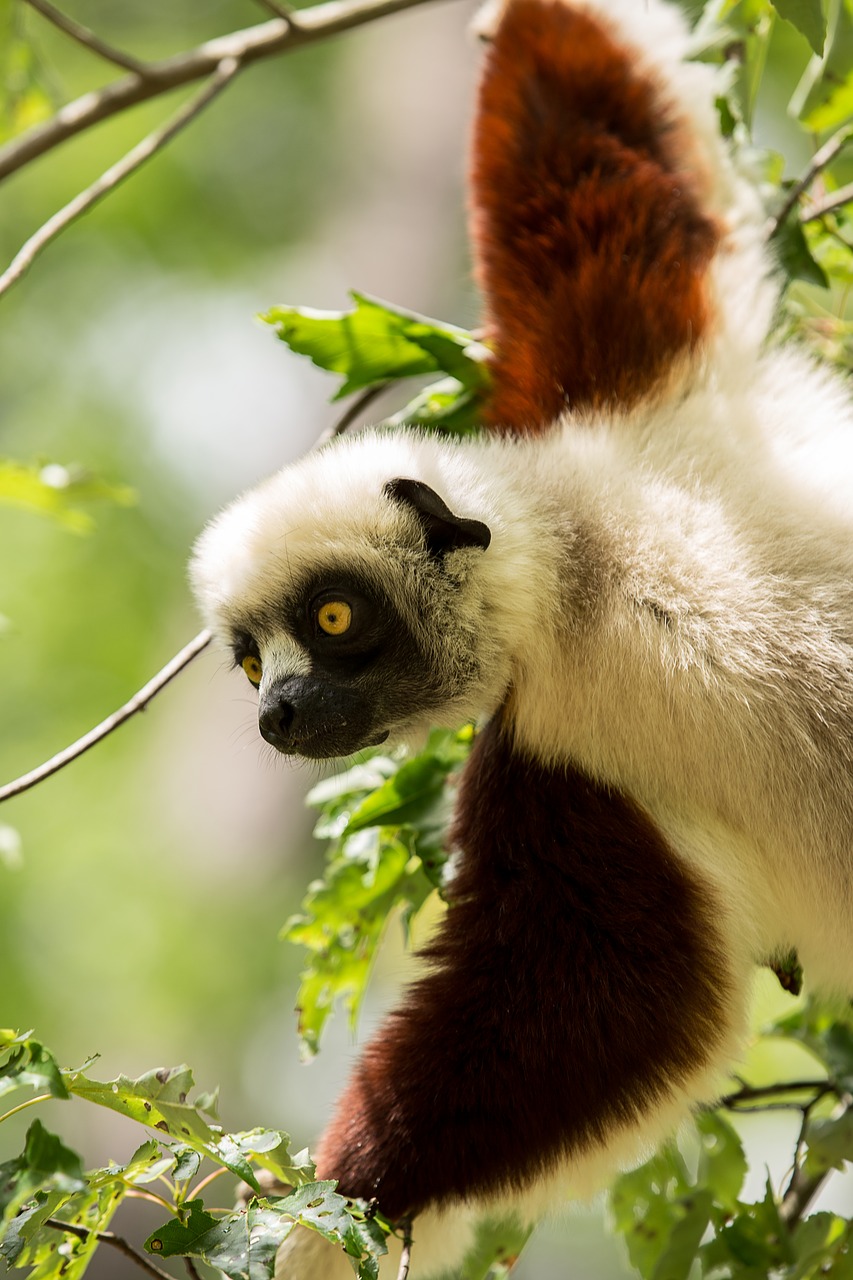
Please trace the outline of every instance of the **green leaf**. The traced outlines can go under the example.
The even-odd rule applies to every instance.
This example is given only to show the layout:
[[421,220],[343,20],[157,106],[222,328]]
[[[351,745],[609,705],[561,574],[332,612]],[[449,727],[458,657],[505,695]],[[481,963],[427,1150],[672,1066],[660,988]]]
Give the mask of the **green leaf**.
[[316,1231],[330,1241],[343,1247],[358,1266],[358,1274],[366,1280],[374,1280],[378,1275],[378,1258],[387,1251],[381,1229],[353,1210],[345,1199],[336,1192],[334,1181],[307,1184],[288,1197],[252,1201],[248,1207],[222,1218],[207,1213],[199,1199],[186,1204],[187,1216],[169,1221],[151,1235],[145,1243],[146,1250],[164,1257],[185,1256],[198,1257],[235,1280],[272,1280],[277,1251],[297,1223]]
[[837,1017],[837,1010],[828,1010],[811,998],[803,1007],[775,1023],[769,1030],[773,1034],[791,1038],[807,1047],[825,1069],[827,1074],[847,1090],[853,1090],[853,1028],[848,1020]]
[[826,274],[811,252],[802,226],[795,211],[776,231],[772,243],[775,247],[778,259],[788,279],[800,279],[823,288],[829,288],[829,281]]
[[845,1162],[853,1158],[853,1113],[846,1111],[837,1118],[816,1119],[811,1121],[808,1127],[808,1150],[805,1163],[807,1172],[811,1174],[821,1174],[832,1168],[841,1170]]
[[[5,1209],[6,1229],[0,1233],[0,1254],[9,1265],[35,1268],[29,1280],[79,1280],[85,1271],[98,1244],[96,1233],[105,1230],[127,1191],[134,1186],[152,1181],[174,1165],[174,1157],[154,1141],[145,1142],[125,1165],[112,1165],[83,1174],[79,1158],[54,1137],[34,1125],[29,1134],[23,1159],[26,1169]],[[85,1229],[86,1235],[63,1231],[59,1225],[49,1225],[49,1220]]]
[[228,1169],[258,1192],[260,1188],[250,1162],[240,1144],[241,1136],[224,1134],[209,1124],[197,1106],[187,1101],[194,1082],[190,1069],[184,1065],[175,1068],[153,1070],[136,1079],[120,1076],[110,1082],[100,1082],[88,1078],[80,1072],[67,1072],[64,1077],[70,1092],[158,1130],[184,1145],[188,1145]]
[[716,1202],[728,1210],[734,1211],[748,1170],[748,1165],[739,1137],[730,1123],[718,1112],[703,1112],[695,1118],[701,1141],[701,1152],[698,1177],[698,1185],[711,1191]]
[[764,1277],[784,1266],[789,1266],[795,1262],[795,1254],[790,1234],[781,1220],[770,1182],[768,1177],[764,1201],[749,1205],[741,1205],[739,1214],[718,1229],[716,1239],[702,1248],[703,1258],[711,1268],[736,1265],[736,1276]]
[[610,1204],[615,1227],[624,1236],[631,1263],[647,1280],[656,1275],[656,1267],[667,1252],[673,1232],[678,1224],[691,1214],[690,1197],[693,1192],[683,1159],[675,1146],[670,1143],[642,1166],[617,1178],[611,1189]]
[[853,115],[853,9],[848,0],[830,0],[828,32],[822,56],[812,57],[792,97],[789,107],[791,114],[799,118],[807,128],[814,132],[836,129]]
[[821,0],[772,0],[774,7],[781,17],[789,22],[806,37],[815,53],[819,56],[823,53],[826,37],[827,25]]
[[321,1032],[336,1000],[342,1000],[354,1025],[375,955],[391,911],[400,904],[416,911],[433,887],[416,864],[408,843],[384,829],[358,833],[341,842],[327,867],[326,878],[311,885],[301,913],[286,923],[282,937],[308,948],[310,960],[303,972],[297,1003],[304,1056],[310,1057],[318,1050]]
[[482,387],[486,381],[484,348],[466,331],[391,305],[357,292],[351,292],[355,308],[346,312],[325,312],[299,307],[277,306],[262,315],[261,319],[275,327],[279,337],[296,353],[308,356],[316,366],[341,375],[344,380],[333,399],[339,399],[361,389],[406,377],[443,371],[455,377],[464,388],[472,390]]
[[447,777],[468,757],[474,732],[469,725],[457,732],[439,730],[432,733],[423,752],[403,763],[380,756],[317,785],[308,800],[323,809],[315,831],[320,836],[335,836],[324,878],[311,884],[300,913],[286,922],[281,936],[308,949],[310,960],[304,969],[297,1002],[303,1056],[316,1054],[323,1026],[340,999],[354,1024],[390,913],[399,909],[404,930],[434,888],[440,886],[446,857],[444,842],[451,806]]
[[90,514],[79,507],[78,503],[96,500],[106,500],[118,505],[129,506],[135,501],[133,491],[127,487],[111,485],[81,470],[53,464],[29,466],[9,460],[0,460],[0,504],[6,504],[49,517],[72,532],[85,533],[92,529],[94,522]]
[[466,435],[482,426],[486,387],[475,389],[467,388],[458,378],[446,378],[428,386],[415,397],[401,410],[385,420],[384,425],[393,428],[406,425],[441,431],[446,434]]
[[827,1269],[838,1246],[841,1242],[847,1225],[844,1220],[831,1213],[820,1212],[812,1214],[798,1223],[793,1234],[793,1245],[796,1257],[795,1263],[786,1273],[786,1280],[802,1280],[813,1275],[820,1276],[833,1273]]
[[503,1218],[488,1218],[478,1223],[474,1240],[466,1254],[459,1272],[454,1274],[453,1280],[501,1280],[508,1276],[532,1233],[533,1227],[523,1225],[514,1217]]
[[21,1086],[31,1086],[40,1092],[46,1091],[53,1097],[65,1099],[70,1095],[54,1057],[39,1041],[31,1038],[29,1032],[21,1034],[8,1030],[0,1030],[0,1097]]

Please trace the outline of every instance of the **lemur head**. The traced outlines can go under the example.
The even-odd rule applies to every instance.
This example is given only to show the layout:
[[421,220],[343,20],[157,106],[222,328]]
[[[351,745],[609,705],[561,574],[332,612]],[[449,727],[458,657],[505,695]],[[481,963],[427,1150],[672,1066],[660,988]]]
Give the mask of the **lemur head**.
[[311,758],[340,756],[394,738],[411,736],[436,723],[454,724],[496,706],[508,682],[510,659],[497,617],[488,487],[465,447],[409,433],[370,433],[341,439],[289,466],[237,500],[210,524],[197,542],[191,566],[192,583],[206,620],[259,692],[259,732],[280,752]]

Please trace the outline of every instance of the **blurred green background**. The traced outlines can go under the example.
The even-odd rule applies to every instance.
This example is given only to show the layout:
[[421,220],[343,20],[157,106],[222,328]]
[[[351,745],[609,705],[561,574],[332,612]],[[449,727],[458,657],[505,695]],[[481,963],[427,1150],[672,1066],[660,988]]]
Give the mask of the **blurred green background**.
[[[199,629],[184,578],[188,551],[204,520],[239,490],[303,451],[333,418],[326,376],[296,360],[253,316],[277,302],[339,308],[351,286],[463,325],[477,323],[465,238],[463,180],[478,51],[467,31],[472,5],[432,4],[250,68],[169,147],[54,244],[0,304],[0,456],[81,465],[136,490],[136,506],[93,505],[94,532],[75,536],[47,519],[0,504],[0,777],[9,779],[57,751],[127,699]],[[290,1130],[297,1148],[316,1136],[354,1048],[343,1019],[335,1019],[317,1062],[299,1066],[292,1010],[300,956],[276,937],[323,858],[301,800],[317,771],[278,759],[257,737],[253,692],[219,655],[208,651],[140,716],[65,772],[2,808],[0,840],[0,1024],[35,1031],[69,1067],[98,1051],[100,1078],[188,1061],[201,1088],[222,1087],[222,1121],[231,1129],[265,1125]],[[4,266],[35,228],[196,90],[134,109],[39,160],[0,188],[0,257]],[[268,17],[259,3],[75,0],[73,14],[112,42],[142,56],[161,56]],[[518,1269],[519,1279],[628,1274],[595,1214],[578,1210],[571,1232],[545,1232]],[[47,83],[61,102],[110,79],[114,72],[15,2]],[[49,1104],[43,1119],[93,1165],[128,1156],[138,1138],[117,1117],[77,1104]],[[758,128],[800,168],[806,145],[784,131],[784,103],[809,55],[804,40],[778,23],[773,75],[763,89]],[[395,935],[385,951],[360,1033],[364,1039],[409,964]],[[27,1113],[0,1130],[0,1162],[18,1151]],[[91,1276],[140,1274],[128,1264],[98,1255]],[[120,1218],[117,1228],[138,1239],[144,1233]]]

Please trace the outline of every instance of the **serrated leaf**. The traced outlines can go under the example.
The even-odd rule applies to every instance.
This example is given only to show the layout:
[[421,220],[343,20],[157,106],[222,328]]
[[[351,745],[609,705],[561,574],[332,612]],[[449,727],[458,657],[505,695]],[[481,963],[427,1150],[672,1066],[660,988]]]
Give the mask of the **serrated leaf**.
[[782,18],[789,22],[805,36],[815,53],[820,57],[823,53],[826,37],[826,21],[821,0],[772,0],[773,6]]
[[384,421],[384,425],[393,428],[401,426],[413,426],[440,431],[446,434],[466,435],[482,426],[487,387],[472,390],[455,378],[446,378],[425,388],[402,409]]
[[67,1099],[69,1095],[61,1072],[54,1058],[41,1042],[31,1037],[28,1032],[22,1034],[9,1030],[0,1030],[0,1097],[20,1087],[30,1086],[41,1092],[46,1091],[56,1098]]
[[153,1233],[144,1244],[148,1251],[164,1257],[183,1256],[199,1257],[234,1280],[273,1280],[277,1251],[297,1223],[316,1231],[330,1241],[343,1247],[358,1266],[359,1275],[371,1280],[378,1276],[378,1257],[387,1251],[380,1228],[356,1218],[345,1199],[334,1190],[334,1181],[307,1184],[288,1197],[254,1201],[246,1208],[219,1219],[206,1212],[201,1201],[191,1201],[185,1207],[189,1214],[182,1220],[173,1219]]
[[846,1222],[832,1213],[821,1212],[812,1214],[798,1223],[792,1237],[796,1260],[786,1273],[786,1280],[803,1280],[815,1274],[822,1276],[832,1272],[828,1269],[835,1247],[839,1244],[847,1226]]
[[120,1076],[109,1082],[95,1081],[78,1072],[67,1072],[65,1078],[69,1090],[76,1095],[156,1129],[206,1155],[216,1163],[224,1166],[259,1192],[260,1188],[250,1163],[230,1134],[223,1135],[219,1129],[211,1127],[196,1106],[187,1101],[193,1086],[192,1072],[185,1064],[174,1068],[153,1070],[136,1079]]
[[171,1176],[176,1184],[186,1182],[195,1177],[201,1162],[201,1154],[191,1147],[181,1144],[173,1149],[175,1161]]
[[443,371],[457,378],[466,388],[475,389],[485,384],[484,348],[466,331],[391,305],[358,292],[350,292],[356,307],[346,312],[324,312],[306,308],[281,306],[271,309],[260,318],[275,327],[279,337],[296,353],[308,356],[317,366],[340,375],[345,379],[333,398],[337,400],[358,390],[406,377]]
[[702,1248],[702,1255],[710,1267],[735,1264],[738,1269],[734,1272],[739,1278],[743,1275],[767,1276],[781,1267],[795,1263],[795,1254],[790,1234],[780,1219],[777,1204],[768,1178],[764,1200],[753,1204],[740,1206],[740,1212],[724,1225],[718,1228],[715,1240]]
[[839,1117],[812,1120],[808,1128],[808,1150],[805,1163],[807,1172],[811,1174],[820,1174],[832,1168],[842,1169],[846,1161],[853,1159],[853,1113],[846,1111]]
[[615,1227],[624,1236],[632,1265],[646,1278],[651,1278],[659,1261],[665,1252],[674,1229],[686,1214],[681,1201],[693,1192],[683,1159],[675,1146],[670,1143],[641,1167],[617,1178],[611,1189],[610,1204]]
[[[297,1003],[303,1055],[310,1058],[318,1049],[322,1030],[337,1000],[345,1006],[352,1025],[357,1017],[375,955],[391,911],[400,910],[404,931],[433,889],[440,886],[445,862],[444,839],[452,802],[447,789],[448,775],[466,759],[474,737],[471,725],[459,731],[433,731],[423,752],[402,764],[382,756],[317,785],[308,801],[323,808],[316,832],[339,837],[330,852],[324,879],[311,884],[300,913],[286,922],[281,936],[308,949],[310,958],[302,974]],[[362,790],[369,781],[375,784],[371,791]]]
[[282,936],[309,949],[310,961],[303,973],[298,997],[299,1027],[305,1055],[312,1056],[317,1050],[322,1029],[337,999],[343,1002],[352,1023],[357,1016],[376,951],[391,911],[400,904],[420,905],[432,888],[403,840],[384,830],[372,830],[344,839],[328,866],[325,880],[312,885],[303,905],[303,913],[287,922]]

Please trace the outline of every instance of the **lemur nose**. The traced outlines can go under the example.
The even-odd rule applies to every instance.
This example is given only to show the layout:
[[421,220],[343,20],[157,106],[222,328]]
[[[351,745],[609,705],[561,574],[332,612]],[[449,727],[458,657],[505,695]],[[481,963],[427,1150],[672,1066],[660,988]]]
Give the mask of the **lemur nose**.
[[293,704],[280,697],[274,697],[265,701],[259,712],[259,730],[264,739],[280,749],[288,742],[296,711]]

